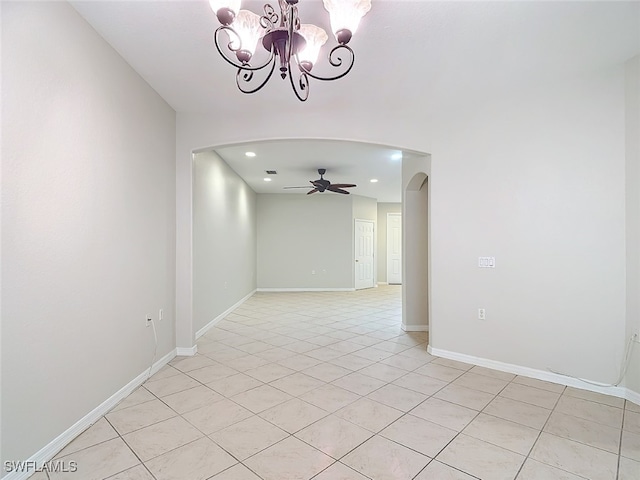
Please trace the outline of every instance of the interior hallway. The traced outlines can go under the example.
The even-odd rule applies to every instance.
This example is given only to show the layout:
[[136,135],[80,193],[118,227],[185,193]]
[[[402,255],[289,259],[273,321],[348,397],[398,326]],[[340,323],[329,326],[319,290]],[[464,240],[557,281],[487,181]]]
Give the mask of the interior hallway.
[[401,330],[401,286],[383,286],[374,289],[334,293],[257,293],[199,340],[196,357],[177,357],[55,457],[78,463],[78,473],[35,474],[31,479],[136,480],[366,480],[463,480],[467,479],[570,480],[586,479],[638,480],[640,471],[640,406],[624,400],[434,357],[426,352],[427,333],[406,333]]

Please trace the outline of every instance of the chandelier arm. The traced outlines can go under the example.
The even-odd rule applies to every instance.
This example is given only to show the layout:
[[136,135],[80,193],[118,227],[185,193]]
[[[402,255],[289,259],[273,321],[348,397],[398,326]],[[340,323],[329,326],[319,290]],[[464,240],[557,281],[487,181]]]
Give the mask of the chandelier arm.
[[354,64],[355,59],[355,55],[352,49],[347,45],[340,44],[333,48],[330,52],[328,56],[329,63],[334,67],[340,67],[344,65],[342,57],[336,55],[334,59],[334,54],[342,49],[346,50],[349,54],[350,58],[348,61],[348,66],[345,71],[335,76],[329,77],[323,77],[313,74],[303,66],[298,59],[296,54],[296,61],[300,69],[311,78],[323,81],[330,81],[339,79],[347,75],[351,70]]
[[296,83],[293,78],[292,70],[290,67],[289,72],[289,77],[292,88],[296,96],[299,100],[303,102],[307,100],[309,93],[309,82],[307,74],[305,71],[301,71],[300,75],[298,80],[299,88],[296,87]]
[[230,51],[235,52],[241,50],[240,38],[233,28],[225,25],[218,27],[214,33],[214,43],[219,53],[223,59],[236,68],[248,71],[255,71],[260,70],[268,66],[274,58],[274,51],[271,49],[269,58],[262,65],[255,67],[232,60],[232,59],[225,54],[220,46],[218,38],[222,30],[230,32],[238,38],[239,48],[233,48],[231,44],[234,42],[230,41],[227,47]]
[[269,4],[265,4],[263,8],[264,14],[260,18],[260,22],[261,26],[267,30],[273,29],[280,19],[274,8]]
[[254,73],[255,69],[250,69],[238,68],[238,71],[236,75],[236,83],[238,88],[242,93],[249,94],[255,93],[264,87],[271,77],[275,68],[276,60],[275,62],[275,57],[272,53],[271,58],[271,68],[269,72],[263,81],[256,87],[252,89],[244,89],[241,85],[241,76],[244,83],[248,84],[252,81],[254,77]]

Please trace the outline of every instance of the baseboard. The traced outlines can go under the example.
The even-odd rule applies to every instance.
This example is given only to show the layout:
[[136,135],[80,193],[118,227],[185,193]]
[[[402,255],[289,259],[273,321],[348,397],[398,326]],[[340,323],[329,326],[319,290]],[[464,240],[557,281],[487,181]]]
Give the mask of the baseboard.
[[429,331],[429,329],[428,325],[405,325],[404,322],[401,326],[402,330],[408,332],[425,332]]
[[196,332],[195,336],[196,340],[206,333],[212,328],[220,321],[252,296],[256,292],[256,288],[240,300],[233,305],[217,316],[203,327]]
[[[40,468],[45,463],[49,461],[66,446],[79,435],[92,425],[141,385],[152,375],[158,371],[176,356],[176,350],[174,349],[155,362],[151,368],[146,369],[114,394],[91,411],[48,444],[33,455],[22,464],[25,465],[35,465]],[[22,480],[26,479],[35,473],[33,469],[29,470],[25,469],[24,471],[13,471],[2,477],[2,480]]]
[[433,348],[429,345],[426,351],[432,355],[488,368],[536,379],[604,394],[626,399],[636,404],[640,405],[640,393],[634,391],[624,387],[602,386],[594,385],[580,381],[579,379],[542,370],[511,364],[474,356]]
[[197,351],[197,345],[195,345],[191,347],[176,347],[176,356],[192,356],[196,355]]
[[354,288],[306,288],[258,288],[257,291],[260,292],[351,292],[357,290]]

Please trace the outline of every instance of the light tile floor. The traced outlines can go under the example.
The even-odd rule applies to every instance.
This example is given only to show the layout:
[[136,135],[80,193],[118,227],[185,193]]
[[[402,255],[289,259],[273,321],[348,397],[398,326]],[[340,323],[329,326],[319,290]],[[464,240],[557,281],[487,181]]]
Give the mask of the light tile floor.
[[[50,479],[115,480],[404,480],[461,480],[477,478],[488,480],[640,480],[640,407],[624,400],[431,356],[426,351],[427,333],[405,333],[400,329],[401,287],[389,286],[357,292],[323,293],[257,293],[198,341],[198,356],[176,358],[59,453],[56,458],[77,461],[79,472],[51,474]],[[33,480],[49,478],[41,472]]]

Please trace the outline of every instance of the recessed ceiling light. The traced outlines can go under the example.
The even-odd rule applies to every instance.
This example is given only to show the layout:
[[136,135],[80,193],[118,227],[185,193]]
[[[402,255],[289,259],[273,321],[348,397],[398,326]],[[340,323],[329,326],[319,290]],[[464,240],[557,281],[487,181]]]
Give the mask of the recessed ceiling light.
[[391,157],[392,160],[398,160],[402,159],[402,153],[400,152],[396,153],[394,153]]
[[255,157],[256,155],[256,153],[254,152],[248,151],[244,154],[248,157]]
[[271,179],[272,178],[266,177],[262,179],[266,182],[270,182],[273,180]]
[[372,183],[377,183],[378,181],[378,179],[374,179],[376,178],[372,179],[369,181]]

